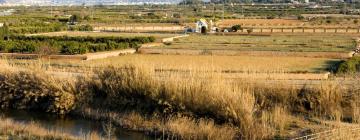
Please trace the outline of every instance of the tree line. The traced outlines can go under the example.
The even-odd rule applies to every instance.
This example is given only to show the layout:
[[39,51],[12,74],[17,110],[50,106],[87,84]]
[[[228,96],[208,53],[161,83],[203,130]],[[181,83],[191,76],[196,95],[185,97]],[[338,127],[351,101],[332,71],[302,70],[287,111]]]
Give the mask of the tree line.
[[96,52],[116,50],[130,48],[138,48],[142,44],[156,41],[154,37],[107,37],[80,37],[58,36],[35,36],[13,35],[8,35],[10,36],[0,38],[0,52],[15,53],[26,53],[51,54],[64,54],[68,55],[83,54],[90,52]]

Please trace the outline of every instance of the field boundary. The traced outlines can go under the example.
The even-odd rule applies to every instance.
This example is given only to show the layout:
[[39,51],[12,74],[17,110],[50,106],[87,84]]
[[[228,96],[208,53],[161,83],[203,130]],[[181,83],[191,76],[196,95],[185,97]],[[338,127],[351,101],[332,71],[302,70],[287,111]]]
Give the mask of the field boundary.
[[262,27],[264,28],[258,27],[244,27],[243,30],[240,30],[236,33],[248,33],[249,28],[250,29],[252,30],[251,33],[271,33],[269,34],[276,33],[289,33],[293,34],[302,33],[312,33],[331,34],[360,34],[360,28],[335,28],[317,27],[303,27],[285,28],[276,28]]
[[38,59],[42,58],[49,59],[55,59],[59,60],[62,59],[81,60],[89,60],[102,59],[110,57],[119,56],[119,55],[134,54],[136,51],[136,49],[123,49],[125,50],[107,51],[105,52],[89,53],[82,55],[50,55],[34,54],[30,54],[12,53],[0,53],[0,57],[14,59]]
[[328,130],[312,134],[299,137],[291,139],[292,140],[307,140],[324,139],[338,139],[349,138],[347,139],[358,138],[360,135],[360,127],[347,127],[345,128],[340,128]]

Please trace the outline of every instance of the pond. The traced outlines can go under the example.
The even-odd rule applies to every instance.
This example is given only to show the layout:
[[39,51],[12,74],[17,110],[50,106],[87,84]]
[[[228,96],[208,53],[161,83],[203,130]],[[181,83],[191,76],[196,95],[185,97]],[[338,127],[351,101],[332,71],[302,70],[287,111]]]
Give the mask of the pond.
[[[16,122],[23,123],[30,123],[34,122],[47,129],[52,130],[60,130],[66,133],[71,134],[75,136],[82,136],[85,134],[96,133],[100,136],[105,136],[106,134],[103,128],[104,123],[85,119],[77,117],[68,116],[62,117],[55,115],[37,112],[21,111],[15,110],[17,111],[0,111],[0,115],[5,116],[3,117],[12,119]],[[117,128],[113,137],[120,140],[153,140],[154,138],[149,137],[142,133],[125,130],[126,129]]]

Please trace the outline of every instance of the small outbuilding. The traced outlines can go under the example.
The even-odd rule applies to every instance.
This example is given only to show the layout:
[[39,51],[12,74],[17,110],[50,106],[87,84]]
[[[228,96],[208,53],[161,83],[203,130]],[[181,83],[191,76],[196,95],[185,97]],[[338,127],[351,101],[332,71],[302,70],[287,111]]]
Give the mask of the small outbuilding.
[[204,19],[200,19],[200,20],[196,22],[196,25],[195,32],[200,33],[206,33],[209,27],[207,21]]

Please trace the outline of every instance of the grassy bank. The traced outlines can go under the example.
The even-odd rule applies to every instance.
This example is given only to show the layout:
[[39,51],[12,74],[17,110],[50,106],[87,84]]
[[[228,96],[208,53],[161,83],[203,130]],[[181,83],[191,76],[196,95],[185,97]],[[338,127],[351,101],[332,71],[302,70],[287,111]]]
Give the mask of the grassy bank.
[[148,132],[153,135],[166,134],[167,137],[173,137],[183,139],[201,139],[205,137],[211,139],[263,139],[279,137],[286,138],[305,134],[300,130],[309,129],[311,133],[336,126],[325,123],[327,121],[347,122],[356,124],[360,119],[358,111],[359,105],[355,103],[359,98],[359,90],[343,90],[340,86],[329,83],[325,83],[318,87],[288,88],[280,85],[268,87],[257,84],[247,84],[240,81],[225,80],[213,73],[194,73],[188,77],[181,77],[175,74],[171,74],[165,78],[153,78],[154,71],[141,66],[108,67],[96,70],[93,75],[81,76],[76,78],[63,76],[57,77],[44,74],[43,70],[39,69],[31,70],[23,70],[11,67],[4,67],[0,73],[0,102],[3,108],[23,109],[36,110],[61,114],[74,113],[98,120],[110,119],[119,126],[134,130]]

